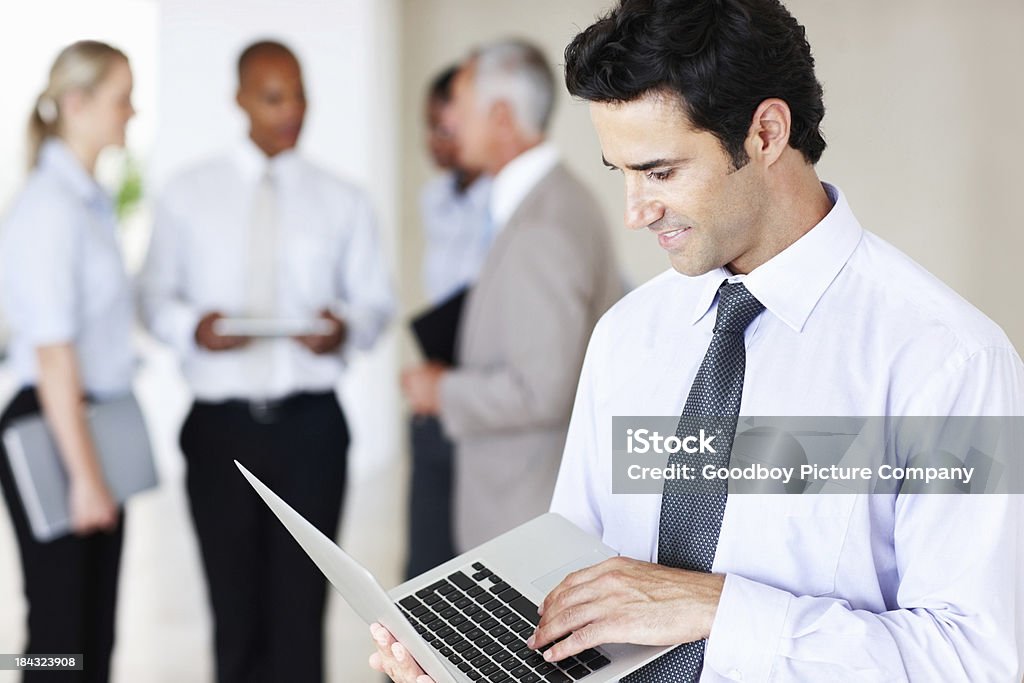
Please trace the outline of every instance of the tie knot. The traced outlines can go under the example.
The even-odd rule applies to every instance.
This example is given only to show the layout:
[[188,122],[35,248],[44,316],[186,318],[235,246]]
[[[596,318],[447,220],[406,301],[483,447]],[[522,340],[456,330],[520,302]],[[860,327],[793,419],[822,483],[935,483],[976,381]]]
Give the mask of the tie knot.
[[726,282],[719,288],[719,298],[716,321],[714,329],[715,334],[720,332],[742,334],[749,325],[765,308],[746,288],[742,283],[730,283]]

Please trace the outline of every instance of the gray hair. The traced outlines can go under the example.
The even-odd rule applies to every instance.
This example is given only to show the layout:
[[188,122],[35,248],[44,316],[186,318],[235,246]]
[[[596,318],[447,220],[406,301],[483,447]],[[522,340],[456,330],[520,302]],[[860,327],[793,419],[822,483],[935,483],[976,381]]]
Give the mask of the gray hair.
[[475,82],[478,104],[486,107],[498,101],[508,102],[518,123],[529,132],[539,134],[546,132],[554,104],[554,79],[549,65],[542,53],[536,46],[521,40],[506,40],[481,47],[472,55],[476,65]]

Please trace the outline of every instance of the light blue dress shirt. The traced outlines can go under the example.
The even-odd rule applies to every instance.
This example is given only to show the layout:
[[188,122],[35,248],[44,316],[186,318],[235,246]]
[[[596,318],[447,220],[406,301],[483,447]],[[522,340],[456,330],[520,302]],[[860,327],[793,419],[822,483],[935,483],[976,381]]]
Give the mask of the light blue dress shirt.
[[458,192],[454,175],[448,172],[431,180],[422,190],[420,204],[425,235],[425,252],[422,278],[425,291],[431,304],[440,303],[462,288],[476,281],[495,233],[488,212],[492,180],[483,175],[463,192]]
[[[1024,643],[1024,508],[1021,495],[744,495],[729,496],[712,571],[727,577],[706,650],[702,681],[1020,681]],[[740,416],[1019,416],[1024,414],[1024,365],[1001,329],[893,246],[861,228],[840,191],[826,185],[834,204],[830,213],[800,240],[746,276],[737,277],[767,308],[746,330],[746,371]],[[710,341],[716,315],[715,292],[730,272],[720,269],[695,278],[668,271],[629,294],[606,314],[593,332],[582,373],[552,507],[626,556],[653,562],[657,557],[661,495],[612,494],[612,416],[679,414]]]
[[35,385],[38,373],[36,347],[70,342],[76,350],[84,390],[98,398],[129,392],[136,358],[132,347],[133,298],[116,233],[116,221],[111,199],[60,140],[52,138],[43,144],[38,162],[0,227],[0,288],[5,314],[10,328],[9,365],[19,386]]

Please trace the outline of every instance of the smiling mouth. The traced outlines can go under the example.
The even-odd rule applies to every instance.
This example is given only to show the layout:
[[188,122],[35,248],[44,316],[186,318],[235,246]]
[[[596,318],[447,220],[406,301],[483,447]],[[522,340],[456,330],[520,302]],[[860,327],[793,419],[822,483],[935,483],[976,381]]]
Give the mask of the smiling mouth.
[[661,247],[665,249],[672,249],[676,247],[685,239],[685,235],[692,230],[691,226],[658,233],[658,240]]

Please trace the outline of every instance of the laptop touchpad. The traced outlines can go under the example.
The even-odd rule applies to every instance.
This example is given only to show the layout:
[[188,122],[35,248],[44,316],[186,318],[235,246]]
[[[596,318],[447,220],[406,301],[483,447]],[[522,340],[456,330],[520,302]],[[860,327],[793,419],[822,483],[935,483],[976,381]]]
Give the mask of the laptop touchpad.
[[607,552],[595,549],[552,571],[533,581],[532,584],[546,595],[555,587],[570,573],[596,564],[606,559],[610,556]]

